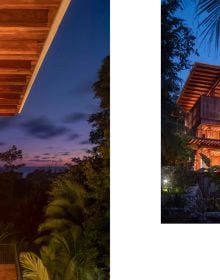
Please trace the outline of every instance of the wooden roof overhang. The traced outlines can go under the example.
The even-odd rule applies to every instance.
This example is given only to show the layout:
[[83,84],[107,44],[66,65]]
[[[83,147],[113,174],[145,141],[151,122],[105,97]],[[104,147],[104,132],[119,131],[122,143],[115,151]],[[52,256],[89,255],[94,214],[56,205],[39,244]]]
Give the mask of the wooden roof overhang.
[[195,63],[189,76],[183,88],[177,101],[177,104],[180,105],[184,112],[188,112],[192,109],[202,94],[203,95],[209,96],[214,95],[220,98],[220,66],[211,65],[207,64],[199,63]]
[[21,112],[39,70],[58,28],[68,6],[71,0],[0,0],[0,116],[11,116]]
[[213,147],[219,148],[220,146],[220,140],[214,139],[198,138],[196,137],[194,138],[189,141],[189,145],[194,145],[192,146],[196,145],[200,146]]

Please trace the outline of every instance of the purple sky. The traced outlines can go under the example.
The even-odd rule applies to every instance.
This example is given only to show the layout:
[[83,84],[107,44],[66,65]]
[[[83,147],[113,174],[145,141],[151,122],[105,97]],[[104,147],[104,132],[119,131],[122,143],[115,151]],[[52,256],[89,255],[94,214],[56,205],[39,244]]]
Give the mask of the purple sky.
[[0,117],[0,151],[5,151],[14,144],[19,148],[23,150],[24,162],[29,166],[62,165],[73,157],[83,155],[87,149],[91,147],[88,141],[89,134],[91,127],[86,121],[89,115],[99,110],[98,101],[94,99],[91,87],[97,78],[97,73],[104,57],[109,54],[109,39],[110,33],[109,28],[109,0],[73,0],[68,9],[40,70],[21,114],[14,117]]

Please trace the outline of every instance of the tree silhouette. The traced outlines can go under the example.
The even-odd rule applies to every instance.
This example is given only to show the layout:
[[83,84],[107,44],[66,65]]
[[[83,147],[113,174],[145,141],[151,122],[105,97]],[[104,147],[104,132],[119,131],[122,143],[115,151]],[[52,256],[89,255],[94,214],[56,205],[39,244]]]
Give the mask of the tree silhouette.
[[8,151],[1,153],[0,154],[0,161],[1,161],[5,162],[4,167],[6,170],[7,171],[12,172],[25,165],[23,164],[14,164],[17,160],[21,160],[23,158],[22,151],[23,150],[19,150],[14,144]]
[[168,0],[166,1],[162,1],[161,12],[161,123],[162,165],[171,165],[188,160],[189,156],[185,143],[187,142],[182,137],[183,119],[180,114],[180,110],[176,104],[176,99],[180,91],[181,84],[181,80],[178,73],[182,70],[189,69],[191,65],[190,66],[189,56],[193,53],[198,53],[194,50],[195,38],[190,28],[185,25],[183,20],[175,16],[175,12],[179,9],[181,9],[181,1],[177,0]]

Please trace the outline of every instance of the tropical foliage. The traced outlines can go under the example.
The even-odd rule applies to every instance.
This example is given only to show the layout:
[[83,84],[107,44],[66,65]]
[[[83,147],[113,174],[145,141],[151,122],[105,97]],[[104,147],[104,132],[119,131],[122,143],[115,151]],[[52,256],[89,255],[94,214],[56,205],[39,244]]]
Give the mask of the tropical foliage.
[[175,103],[181,87],[181,80],[179,77],[179,72],[191,68],[189,57],[192,53],[197,53],[195,49],[195,38],[190,28],[186,26],[183,20],[175,16],[175,12],[181,8],[181,1],[177,0],[168,0],[166,1],[162,1],[161,12],[161,117],[162,165],[170,165],[186,163],[191,155],[191,153],[186,145],[188,140],[187,135],[184,136],[184,130],[183,117],[180,110]]
[[21,253],[20,257],[20,261],[22,266],[24,270],[23,277],[24,280],[33,280],[31,279],[38,280],[50,280],[47,270],[42,261],[38,256],[33,253],[27,253],[29,252],[25,253]]
[[198,0],[197,3],[197,15],[199,19],[199,26],[198,26],[201,31],[202,42],[207,42],[210,44],[214,42],[215,49],[218,51],[220,39],[220,2],[217,0]]

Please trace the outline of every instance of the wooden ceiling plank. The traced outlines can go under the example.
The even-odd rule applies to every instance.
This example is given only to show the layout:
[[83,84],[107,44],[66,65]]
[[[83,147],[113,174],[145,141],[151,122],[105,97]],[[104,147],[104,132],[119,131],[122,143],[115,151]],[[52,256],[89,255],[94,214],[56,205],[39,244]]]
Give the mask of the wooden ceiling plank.
[[62,0],[0,0],[0,9],[41,9],[58,7],[61,1]]
[[38,57],[36,54],[0,54],[0,61],[5,60],[17,60],[15,61],[19,60],[32,61],[37,61]]
[[215,80],[214,79],[210,80],[206,79],[208,80],[202,79],[191,79],[189,83],[190,84],[198,84],[196,83],[201,84],[210,85],[208,86],[212,85]]
[[3,85],[0,83],[0,92],[3,92],[1,91],[5,92],[16,91],[21,92],[25,89],[24,88],[23,86],[7,85],[8,86]]
[[19,109],[4,109],[0,108],[0,114],[16,114],[18,110]]
[[196,74],[194,71],[191,76],[191,79],[196,79],[194,80],[200,79],[206,81],[206,80],[210,81],[214,81],[212,80],[217,78],[217,74],[216,76],[211,75],[211,76],[204,75],[206,74],[202,75],[200,72],[200,74]]
[[48,34],[48,31],[42,30],[31,30],[27,29],[25,32],[25,30],[21,30],[18,32],[14,32],[16,31],[12,30],[5,32],[0,26],[0,36],[1,40],[8,40],[12,41],[21,40],[31,40],[44,41],[46,38]]
[[200,70],[200,68],[205,69],[212,69],[219,70],[220,72],[220,66],[207,64],[205,63],[196,63],[195,68],[199,68]]
[[17,82],[27,82],[27,76],[25,75],[0,75],[0,83],[5,82],[9,82],[7,81],[12,82],[10,81]]
[[26,54],[34,55],[38,54],[38,44],[36,41],[26,40],[27,41],[23,40],[22,42],[18,41],[8,41],[0,40],[0,55],[8,55],[6,54],[12,55],[16,54],[21,55],[23,54],[28,55]]
[[209,96],[210,95],[214,95],[214,91],[216,87],[219,83],[220,81],[220,77],[217,79],[216,80],[212,86],[209,90],[207,94]]
[[17,99],[17,98],[12,99],[0,98],[0,104],[11,105],[19,105],[21,103],[21,99]]
[[205,70],[207,69],[197,69],[197,73],[206,74],[215,76],[219,76],[220,72],[220,70],[209,69]]
[[17,86],[21,85],[19,86],[27,86],[27,83],[26,82],[12,81],[0,81],[0,84],[3,85],[8,86],[12,85],[13,87],[13,85]]
[[15,93],[0,93],[0,98],[9,99],[19,99],[23,97],[23,94]]
[[47,26],[48,22],[48,10],[46,9],[32,10],[27,11],[26,9],[8,9],[10,10],[4,9],[0,9],[0,26],[6,26],[8,27],[13,26],[11,27],[18,26],[23,27],[27,26],[32,27],[36,26],[40,27],[43,26]]
[[18,104],[11,104],[13,105],[9,104],[0,104],[0,110],[3,110],[1,109],[6,110],[13,110],[13,109],[17,110],[18,106]]
[[15,113],[0,113],[0,117],[1,116],[7,117],[5,116],[9,117],[14,116],[17,114]]
[[1,68],[0,66],[0,75],[3,74],[14,75],[12,74],[25,75],[30,75],[32,74],[32,70],[28,69],[23,69],[19,68],[21,69],[17,68],[18,69],[10,68]]
[[193,70],[193,77],[194,75],[197,76],[202,77],[217,78],[219,74],[214,75],[209,73],[204,72],[200,72],[195,70],[194,72]]

